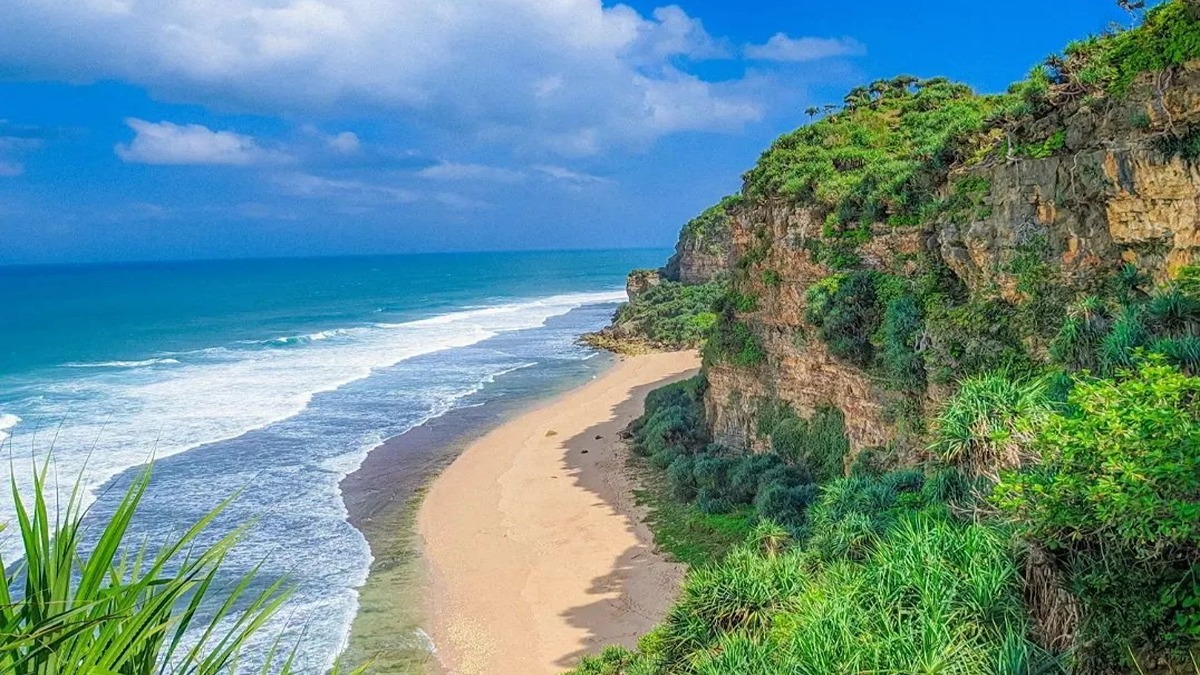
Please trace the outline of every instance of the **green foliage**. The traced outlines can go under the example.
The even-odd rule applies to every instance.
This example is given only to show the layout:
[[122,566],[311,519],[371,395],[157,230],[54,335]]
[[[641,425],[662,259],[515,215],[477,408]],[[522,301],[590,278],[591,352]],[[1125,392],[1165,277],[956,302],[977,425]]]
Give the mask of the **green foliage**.
[[961,305],[944,304],[939,302],[926,303],[926,321],[931,341],[930,349],[924,354],[926,369],[932,382],[947,383],[959,377],[967,377],[998,369],[1026,370],[1029,366],[1029,357],[1014,327],[1016,310],[1010,305],[996,298],[972,299]]
[[923,360],[917,350],[917,344],[924,328],[923,314],[914,296],[905,294],[894,298],[887,304],[880,332],[881,347],[878,353],[879,361],[891,387],[902,391],[919,392],[925,389],[925,374]]
[[782,282],[782,278],[778,272],[774,270],[764,270],[762,273],[762,282],[769,287],[776,288],[780,286]]
[[1053,407],[1051,377],[1045,376],[1029,379],[1016,378],[1002,371],[965,379],[957,391],[946,404],[935,422],[935,441],[931,448],[943,462],[965,468],[969,474],[996,478],[1001,470],[1017,468],[1028,462],[1027,445],[1033,429],[1049,415]]
[[700,345],[717,319],[714,307],[726,291],[727,283],[723,279],[700,285],[689,285],[668,281],[663,281],[638,294],[629,302],[622,305],[613,317],[613,326],[619,336],[643,341],[662,348],[691,348]]
[[834,217],[835,229],[858,233],[860,224],[918,215],[923,207],[934,202],[936,185],[946,169],[971,155],[970,136],[981,129],[992,108],[994,99],[975,95],[967,86],[940,79],[922,81],[911,78],[897,78],[890,83],[850,93],[845,110],[780,137],[745,176],[747,197],[782,195],[824,206]]
[[765,360],[766,355],[759,340],[746,323],[731,318],[724,313],[713,326],[704,354],[707,362],[728,363],[745,368],[756,366]]
[[1064,286],[1058,273],[1049,260],[1052,254],[1043,235],[1031,236],[1019,245],[1014,256],[1007,267],[1007,271],[1015,276],[1016,289],[1021,295],[1016,305],[1014,318],[1017,330],[1023,335],[1032,338],[1050,338],[1059,327],[1070,298],[1068,289]]
[[862,367],[871,365],[876,350],[869,339],[879,327],[882,314],[876,284],[876,273],[871,271],[861,271],[830,277],[808,289],[806,319],[819,329],[819,334],[834,355]]
[[1200,407],[1200,379],[1183,374],[1159,357],[1149,357],[1112,379],[1078,379],[1065,407],[1049,415],[1039,427],[1034,445],[1039,461],[1018,472],[1005,473],[992,498],[1023,535],[1057,551],[1070,562],[1073,590],[1086,607],[1084,627],[1090,647],[1081,658],[1089,672],[1103,672],[1118,665],[1128,669],[1132,652],[1179,653],[1200,642],[1200,500]]
[[[32,503],[26,503],[13,480],[12,493],[22,557],[15,565],[5,566],[4,584],[0,586],[0,671],[20,675],[72,674],[77,673],[147,675],[154,673],[209,674],[234,672],[240,651],[277,611],[288,596],[280,582],[264,583],[251,571],[231,584],[217,579],[220,568],[245,531],[238,530],[206,546],[200,544],[208,527],[228,505],[228,501],[156,550],[146,544],[129,541],[129,527],[150,482],[148,469],[133,480],[116,509],[97,533],[86,532],[80,484],[63,503],[46,482],[47,463],[33,481]],[[274,651],[261,673],[294,673],[292,658]]]
[[1027,115],[1064,102],[1090,99],[1095,100],[1104,96],[1123,97],[1140,74],[1159,73],[1200,57],[1200,9],[1190,0],[1168,0],[1147,11],[1141,24],[1131,29],[1112,31],[1106,34],[1072,42],[1061,55],[1052,55],[1045,64],[1034,69],[1026,81],[1015,84],[1010,90],[1012,97],[1008,105],[1010,116]]
[[1102,63],[1096,67],[1105,71],[1100,79],[1111,77],[1106,83],[1109,90],[1116,94],[1124,93],[1139,73],[1159,72],[1200,57],[1200,11],[1195,4],[1184,0],[1169,0],[1148,11],[1141,25],[1134,29],[1118,33],[1098,42],[1103,44]]
[[1019,518],[1023,531],[1054,546],[1084,538],[1112,541],[1153,553],[1172,546],[1200,546],[1200,430],[1198,399],[1200,378],[1190,377],[1152,357],[1115,380],[1078,380],[1063,411],[1050,414],[1037,434],[1038,467],[1008,476],[997,488],[997,502],[1008,512]]
[[687,673],[721,675],[770,675],[778,673],[959,673],[963,674],[1053,672],[1053,662],[1025,638],[1025,622],[1016,569],[1002,533],[984,526],[957,523],[936,512],[916,513],[909,511],[899,515],[882,532],[870,534],[861,558],[824,558],[804,549],[781,549],[778,539],[757,534],[720,564],[690,572],[679,600],[662,624],[640,641],[638,653],[610,652],[606,658],[624,669],[601,671],[598,659],[576,673]]
[[840,239],[830,240],[814,237],[803,239],[803,247],[812,257],[815,262],[825,265],[833,270],[846,270],[855,268],[861,264],[861,259],[855,251],[855,244]]
[[844,460],[849,451],[849,444],[845,432],[844,416],[836,407],[819,408],[809,420],[793,415],[786,416],[773,425],[768,434],[773,452],[800,467],[815,481],[821,483],[845,475]]
[[1042,159],[1051,157],[1065,147],[1066,135],[1065,129],[1058,129],[1048,137],[1039,142],[1028,143],[1017,146],[1016,153],[1034,159]]
[[711,252],[719,251],[728,239],[730,226],[729,219],[729,211],[742,203],[742,195],[733,195],[725,197],[717,204],[707,209],[685,225],[680,237],[691,241],[701,250]]
[[948,197],[937,205],[937,210],[940,215],[951,221],[959,222],[985,219],[991,215],[991,209],[986,201],[991,191],[991,183],[986,177],[973,175],[959,178],[951,183]]
[[1097,371],[1100,366],[1100,350],[1111,323],[1108,309],[1097,296],[1089,296],[1071,306],[1059,331],[1050,346],[1050,356],[1053,361],[1071,370],[1084,370]]
[[1193,163],[1200,159],[1200,125],[1190,126],[1181,133],[1168,133],[1153,139],[1153,147],[1166,158],[1178,157],[1186,162]]

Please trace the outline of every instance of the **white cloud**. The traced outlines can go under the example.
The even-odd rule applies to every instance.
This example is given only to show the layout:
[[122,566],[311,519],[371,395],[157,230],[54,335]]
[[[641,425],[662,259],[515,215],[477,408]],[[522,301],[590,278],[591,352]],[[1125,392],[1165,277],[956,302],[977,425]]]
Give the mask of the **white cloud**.
[[504,183],[513,183],[522,181],[525,177],[523,173],[515,170],[477,164],[446,162],[442,162],[417,171],[417,175],[423,178],[444,181],[482,181]]
[[444,206],[460,210],[480,210],[492,208],[492,204],[484,201],[449,192],[439,192],[433,197],[436,202]]
[[721,131],[735,129],[762,116],[761,105],[732,83],[710,82],[680,71],[691,61],[723,57],[731,50],[677,5],[657,9],[648,17],[625,5],[604,6],[602,0],[234,0],[209,3],[181,0],[7,0],[0,28],[0,63],[23,76],[81,81],[118,79],[145,86],[159,97],[272,114],[331,115],[368,110],[405,116],[405,121],[463,136],[574,153],[597,153],[615,146],[640,147],[664,135],[685,130]]
[[352,132],[342,132],[328,138],[327,141],[329,148],[338,154],[348,155],[357,153],[361,149],[361,144],[357,135]]
[[555,180],[562,181],[579,185],[590,184],[594,185],[612,183],[611,179],[590,174],[575,171],[564,167],[552,165],[539,165],[532,168]]
[[805,62],[843,56],[851,56],[865,54],[865,46],[851,38],[828,38],[806,37],[792,38],[783,33],[778,33],[761,45],[747,45],[744,50],[745,57],[756,60],[790,62]]
[[215,165],[246,166],[284,161],[288,158],[281,153],[262,148],[254,138],[229,131],[214,131],[204,126],[195,124],[179,125],[169,122],[154,123],[130,117],[126,122],[136,135],[130,144],[117,144],[114,149],[117,155],[126,162],[159,165]]
[[350,179],[339,179],[323,177],[311,174],[297,172],[277,176],[274,181],[281,192],[290,196],[315,199],[331,199],[358,204],[378,205],[412,203],[421,199],[422,195],[415,191],[394,185]]
[[51,135],[51,131],[34,127],[28,127],[10,124],[8,120],[0,119],[0,178],[6,178],[19,176],[25,174],[25,166],[20,159],[21,155],[41,147],[44,136]]

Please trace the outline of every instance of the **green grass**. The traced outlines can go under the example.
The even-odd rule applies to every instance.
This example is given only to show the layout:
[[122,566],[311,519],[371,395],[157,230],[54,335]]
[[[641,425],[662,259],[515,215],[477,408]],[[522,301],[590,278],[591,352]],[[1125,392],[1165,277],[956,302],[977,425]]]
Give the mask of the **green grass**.
[[653,531],[656,545],[668,553],[671,557],[692,567],[706,565],[719,560],[746,538],[757,519],[751,508],[743,508],[728,514],[704,514],[692,503],[680,500],[672,495],[664,473],[653,468],[645,459],[634,457],[631,461],[641,487],[634,492],[637,503],[648,508],[646,521]]

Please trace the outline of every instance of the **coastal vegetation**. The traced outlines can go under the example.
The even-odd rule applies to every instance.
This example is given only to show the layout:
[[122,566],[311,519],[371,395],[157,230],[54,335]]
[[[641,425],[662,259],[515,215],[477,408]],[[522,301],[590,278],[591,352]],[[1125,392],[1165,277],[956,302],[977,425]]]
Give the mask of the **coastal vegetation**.
[[[1163,212],[1137,213],[1158,236],[1076,265],[1078,240],[1053,231],[1056,211],[1074,209],[1071,218],[1097,217],[1088,201],[1066,193],[1107,170],[1086,165],[1088,152],[1109,162],[1109,180],[1133,185],[1121,148],[1180,173],[1194,172],[1200,127],[1165,115],[1163,101],[1194,100],[1195,63],[1200,57],[1200,5],[1169,0],[1145,11],[1135,25],[1072,43],[1002,94],[982,95],[942,78],[897,77],[852,90],[841,107],[811,108],[809,124],[776,140],[744,178],[736,253],[704,347],[706,374],[650,395],[644,417],[632,426],[632,449],[656,469],[677,514],[738,518],[744,541],[695,559],[676,607],[633,651],[615,647],[583,660],[575,672],[588,675],[830,673],[1200,673],[1200,271],[1162,229]],[[1001,214],[1030,194],[999,184],[1023,170],[1057,177],[1060,193],[1045,195],[1044,213],[1011,223]],[[891,431],[887,445],[867,446],[856,414],[880,415]],[[847,373],[872,391],[832,391],[817,380]],[[803,228],[772,221],[779,209],[791,209]],[[1187,65],[1192,88],[1185,97],[1174,87]],[[779,392],[785,398],[742,396],[743,391]]]
[[654,283],[644,290],[631,295],[630,300],[617,309],[610,327],[601,332],[584,335],[584,341],[597,347],[625,353],[634,353],[648,349],[687,349],[701,346],[717,319],[715,306],[727,287],[724,278],[696,285],[657,279]]
[[[135,477],[115,509],[95,534],[86,523],[81,485],[77,484],[68,497],[47,482],[48,462],[36,473],[28,503],[13,481],[12,495],[16,509],[15,533],[22,547],[20,561],[0,562],[5,570],[0,598],[0,672],[18,675],[150,675],[157,673],[199,675],[235,672],[245,648],[278,612],[290,595],[282,580],[261,580],[254,570],[234,579],[221,571],[229,553],[242,537],[245,530],[235,531],[210,544],[203,544],[206,530],[228,505],[227,501],[179,535],[157,547],[131,540],[129,527],[150,482],[149,469]],[[296,673],[295,650],[277,640],[269,644],[260,673]]]

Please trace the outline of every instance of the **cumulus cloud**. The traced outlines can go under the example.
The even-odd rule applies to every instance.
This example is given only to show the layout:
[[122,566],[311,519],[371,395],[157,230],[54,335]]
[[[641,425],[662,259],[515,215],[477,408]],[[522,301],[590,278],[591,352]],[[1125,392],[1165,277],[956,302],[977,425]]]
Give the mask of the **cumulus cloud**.
[[836,57],[860,55],[865,53],[865,47],[860,43],[850,38],[829,38],[807,37],[792,38],[782,32],[771,37],[765,44],[745,46],[744,52],[746,57],[755,60],[787,62],[806,62]]
[[130,117],[125,123],[136,133],[134,139],[128,144],[117,144],[114,149],[117,155],[125,162],[158,165],[214,165],[245,166],[278,162],[286,160],[286,154],[262,148],[254,138],[229,131],[215,131],[198,124],[180,125],[166,121],[155,123]]
[[727,56],[731,50],[678,6],[662,7],[647,16],[625,5],[605,6],[601,0],[468,0],[229,0],[203,4],[191,0],[8,0],[0,27],[0,63],[23,76],[85,81],[119,79],[145,86],[158,96],[271,114],[337,115],[350,111],[403,112],[428,128],[578,155],[599,152],[614,146],[638,147],[673,132],[733,130],[762,116],[761,104],[735,82],[711,82],[688,72],[688,63]]

